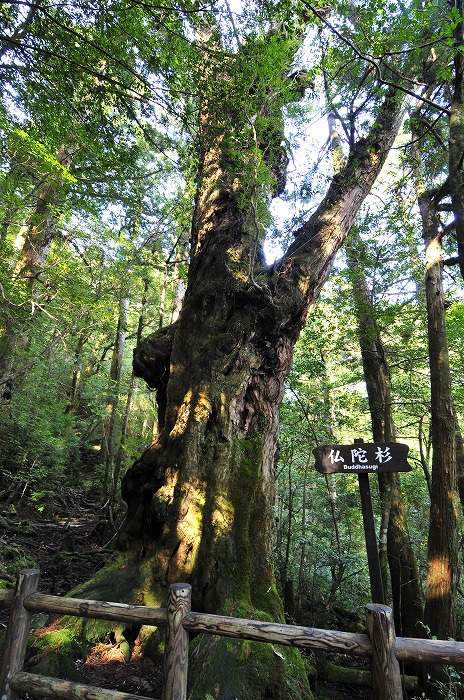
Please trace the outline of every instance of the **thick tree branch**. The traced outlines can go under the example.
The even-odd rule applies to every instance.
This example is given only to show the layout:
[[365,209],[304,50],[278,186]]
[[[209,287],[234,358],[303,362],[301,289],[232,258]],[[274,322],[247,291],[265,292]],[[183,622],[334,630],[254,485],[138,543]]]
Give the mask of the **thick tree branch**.
[[351,150],[345,165],[333,179],[325,197],[310,219],[297,231],[295,240],[284,256],[271,270],[271,286],[274,290],[276,301],[295,319],[295,314],[299,314],[302,325],[310,308],[315,302],[329,274],[336,254],[343,243],[365,198],[369,193],[385,161],[402,123],[404,103],[395,89],[387,92],[382,106],[369,133],[358,141]]

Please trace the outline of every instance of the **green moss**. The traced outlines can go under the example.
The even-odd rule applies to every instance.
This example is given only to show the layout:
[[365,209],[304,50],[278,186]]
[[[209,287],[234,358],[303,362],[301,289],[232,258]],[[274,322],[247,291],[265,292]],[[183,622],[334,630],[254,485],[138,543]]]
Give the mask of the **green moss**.
[[[36,567],[36,562],[32,556],[27,555],[19,545],[7,543],[2,543],[0,549],[0,588],[5,588],[14,587],[14,583],[19,572],[23,569],[30,569]],[[0,515],[0,525],[2,520]]]
[[115,556],[113,560],[107,563],[103,569],[96,573],[96,575],[84,583],[74,588],[67,597],[81,598],[114,602],[129,602],[139,588],[141,576],[140,563],[132,560],[124,553]]
[[225,350],[229,350],[231,346],[233,346],[235,339],[233,334],[229,331],[225,331],[220,333],[210,335],[206,340],[203,347],[206,352],[212,349],[216,351],[216,354],[222,356],[222,352]]
[[73,619],[74,624],[55,625],[47,632],[38,633],[34,638],[34,648],[39,660],[34,666],[34,672],[45,675],[73,680],[78,676],[74,664],[75,658],[82,658],[83,654],[80,619]]
[[[227,496],[234,514],[232,531],[223,537],[218,557],[220,564],[220,587],[228,593],[219,604],[218,614],[267,621],[283,621],[283,608],[276,589],[267,538],[270,514],[262,484],[263,440],[260,434],[250,438],[235,440],[231,465],[232,480]],[[191,643],[189,665],[191,677],[189,692],[191,700],[209,697],[220,700],[239,698],[243,700],[260,700],[267,698],[286,700],[312,697],[302,659],[298,650],[275,645],[201,635]]]
[[44,653],[48,652],[65,657],[69,655],[72,659],[84,656],[90,647],[97,642],[109,640],[111,634],[117,634],[122,635],[122,629],[121,625],[106,621],[76,617],[65,617],[36,633],[33,643],[35,648]]
[[[223,557],[222,561],[226,569],[225,573],[230,591],[229,602],[221,611],[225,614],[277,621],[284,621],[282,604],[276,588],[270,552],[264,550],[270,545],[266,540],[271,515],[262,488],[263,438],[258,434],[253,437],[235,440],[233,452],[233,477],[229,496],[234,512],[233,538],[235,549],[235,557]],[[230,601],[233,601],[236,610],[231,606]]]
[[297,650],[266,643],[252,642],[245,640],[234,640],[202,635],[190,644],[190,672],[193,680],[189,685],[189,700],[199,700],[209,696],[217,700],[225,700],[231,698],[240,698],[240,700],[261,700],[266,697],[275,700],[299,700],[313,698],[307,681],[302,660]]
[[[33,671],[47,675],[73,679],[76,675],[74,664],[75,658],[84,658],[93,645],[99,642],[108,642],[112,638],[119,642],[121,650],[128,659],[130,654],[130,646],[124,636],[125,624],[89,618],[65,617],[58,622],[36,633],[32,640],[32,644],[40,660]],[[157,598],[153,586],[152,561],[148,559],[142,562],[130,558],[126,554],[118,556],[90,580],[72,590],[68,597],[161,607],[165,601]],[[159,655],[160,641],[164,640],[164,630],[158,634],[156,628],[144,626],[140,635],[140,642],[144,651],[149,648],[151,656]],[[162,595],[166,596],[166,591],[162,590]]]
[[219,612],[226,614],[239,614],[231,609],[231,601],[241,608],[239,613],[243,614],[246,607],[253,607],[250,583],[250,575],[253,565],[253,553],[250,538],[250,520],[254,504],[254,495],[258,487],[258,480],[255,465],[261,463],[262,455],[262,440],[242,440],[236,439],[234,443],[231,468],[232,472],[232,480],[228,498],[234,515],[233,520],[232,531],[229,536],[224,537],[223,547],[231,549],[220,554],[223,579],[228,591],[227,604],[223,602]]

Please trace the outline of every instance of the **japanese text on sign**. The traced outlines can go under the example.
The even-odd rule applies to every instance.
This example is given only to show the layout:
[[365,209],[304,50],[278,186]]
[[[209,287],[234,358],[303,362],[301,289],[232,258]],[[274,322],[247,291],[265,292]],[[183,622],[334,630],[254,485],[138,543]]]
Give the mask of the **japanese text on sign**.
[[330,445],[317,448],[313,451],[316,457],[316,469],[324,473],[341,472],[359,472],[398,471],[410,471],[411,469],[407,461],[408,446],[403,444],[390,442],[391,443],[365,443],[354,445]]

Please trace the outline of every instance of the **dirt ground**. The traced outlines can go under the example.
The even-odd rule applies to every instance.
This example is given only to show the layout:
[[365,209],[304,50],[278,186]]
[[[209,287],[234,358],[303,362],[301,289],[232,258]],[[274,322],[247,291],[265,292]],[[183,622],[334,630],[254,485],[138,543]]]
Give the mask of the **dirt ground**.
[[[90,501],[79,491],[62,494],[58,502],[47,508],[48,518],[30,506],[20,504],[13,512],[0,509],[0,581],[14,582],[14,572],[26,568],[36,568],[40,569],[39,591],[51,595],[64,595],[77,585],[89,579],[102,567],[111,548],[114,533],[99,505]],[[152,698],[159,698],[161,694],[161,668],[151,660],[142,656],[136,646],[130,661],[126,661],[117,644],[101,643],[94,647],[85,661],[80,659],[74,663],[81,682],[93,685]],[[6,627],[8,620],[8,611],[0,609],[0,630]]]
[[[64,595],[77,585],[91,578],[103,565],[112,545],[113,530],[109,526],[99,505],[90,501],[81,493],[74,491],[63,495],[53,509],[47,509],[48,519],[43,512],[40,516],[36,509],[26,506],[7,513],[0,502],[0,580],[14,582],[14,572],[24,568],[38,568],[40,572],[39,591],[51,595]],[[100,643],[94,647],[86,660],[79,659],[74,663],[80,682],[88,684],[151,698],[160,698],[162,674],[160,665],[141,655],[136,644],[130,660],[126,661],[117,643]],[[369,688],[324,682],[317,682],[314,689],[318,697],[328,700],[370,700],[372,694]],[[0,630],[6,626],[9,612],[0,610]],[[29,696],[25,696],[24,700],[34,700]]]

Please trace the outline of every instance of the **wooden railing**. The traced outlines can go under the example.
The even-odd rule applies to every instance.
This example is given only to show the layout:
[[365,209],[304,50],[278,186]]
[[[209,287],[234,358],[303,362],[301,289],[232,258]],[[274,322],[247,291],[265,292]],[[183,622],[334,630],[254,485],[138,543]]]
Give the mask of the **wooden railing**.
[[10,607],[10,618],[7,630],[0,673],[0,696],[2,700],[14,700],[18,694],[27,692],[39,697],[79,700],[90,698],[101,700],[140,700],[140,696],[74,683],[23,671],[28,637],[32,616],[36,612],[48,612],[89,618],[120,621],[166,628],[166,639],[163,666],[162,700],[185,700],[187,693],[187,676],[189,632],[203,633],[357,656],[370,658],[373,694],[375,700],[403,700],[402,683],[399,662],[409,661],[439,664],[464,664],[464,643],[395,637],[392,612],[388,606],[376,604],[366,605],[367,634],[350,633],[191,612],[191,585],[182,583],[170,585],[168,609],[58,597],[37,593],[39,574],[38,570],[23,570],[18,576],[15,591],[0,591],[0,608]]

